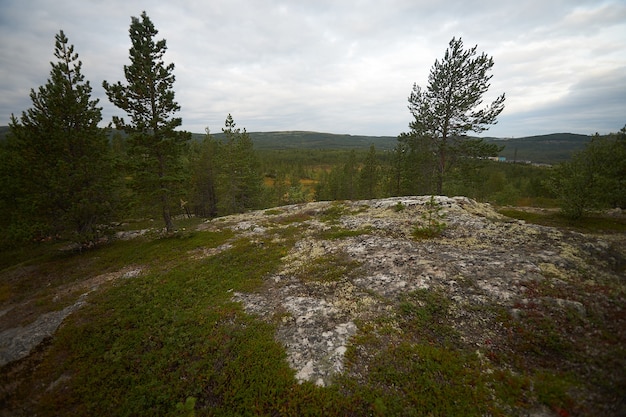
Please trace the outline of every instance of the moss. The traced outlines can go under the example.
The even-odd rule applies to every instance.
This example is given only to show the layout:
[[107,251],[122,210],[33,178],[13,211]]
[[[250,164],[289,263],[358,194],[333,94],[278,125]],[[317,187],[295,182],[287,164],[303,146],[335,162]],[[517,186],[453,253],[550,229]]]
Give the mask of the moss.
[[339,202],[333,202],[328,208],[323,211],[320,217],[323,222],[327,222],[332,224],[337,223],[340,218],[344,215],[348,213],[348,209],[343,203]]
[[547,278],[563,280],[568,280],[568,274],[561,269],[555,265],[551,263],[539,263],[539,267],[543,276]]
[[340,253],[333,253],[314,258],[309,263],[304,265],[299,271],[297,276],[306,282],[320,282],[324,283],[337,282],[348,277],[351,273],[359,267],[361,263],[351,260],[347,255]]
[[340,228],[336,226],[332,226],[331,228],[319,232],[319,238],[324,239],[332,240],[358,236],[371,233],[373,229],[371,226],[354,230]]
[[284,210],[280,209],[267,209],[269,210],[265,210],[263,214],[267,216],[275,216],[284,213]]

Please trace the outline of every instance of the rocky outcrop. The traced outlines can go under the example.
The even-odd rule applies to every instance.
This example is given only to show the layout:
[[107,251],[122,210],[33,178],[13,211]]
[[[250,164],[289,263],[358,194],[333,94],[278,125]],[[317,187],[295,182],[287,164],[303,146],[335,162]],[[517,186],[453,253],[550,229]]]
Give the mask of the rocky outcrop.
[[[306,203],[218,218],[201,224],[200,230],[230,231],[221,235],[231,239],[217,247],[198,247],[179,255],[193,263],[237,248],[237,240],[244,239],[258,245],[273,245],[289,248],[279,269],[270,274],[253,293],[233,292],[229,295],[249,313],[274,325],[276,340],[283,345],[297,380],[327,387],[346,374],[352,381],[367,383],[368,367],[381,351],[395,352],[394,345],[435,346],[440,350],[451,349],[471,357],[477,373],[503,376],[531,391],[533,382],[574,374],[587,385],[572,393],[580,415],[624,415],[626,411],[622,388],[626,386],[624,350],[626,343],[626,235],[614,233],[597,236],[530,224],[501,215],[490,206],[462,197],[401,197],[376,200]],[[28,300],[0,311],[10,326],[0,327],[0,366],[27,355],[41,341],[54,333],[64,318],[88,300],[85,295],[107,282],[143,275],[144,266],[130,265],[120,270],[76,282],[54,289],[55,298],[73,300],[61,310],[28,316]],[[534,399],[509,415],[566,415]],[[143,234],[119,235],[120,239],[139,237]]]
[[[104,283],[121,278],[133,278],[141,274],[141,268],[134,266],[129,266],[113,273],[104,274],[56,289],[56,294],[53,299],[55,301],[60,298],[77,292],[82,293],[72,304],[62,309],[45,313],[38,316],[36,320],[27,324],[8,328],[0,331],[0,367],[6,364],[28,356],[32,350],[47,338],[53,336],[65,318],[85,304],[86,298],[90,292],[95,290]],[[0,312],[0,316],[7,314],[14,315],[19,320],[19,310],[27,311],[31,300],[27,300],[22,305],[10,307]]]
[[[564,313],[582,318],[602,301],[590,294],[610,283],[612,290],[624,295],[623,248],[607,239],[623,240],[623,236],[597,238],[547,227],[528,224],[502,216],[489,206],[461,197],[435,197],[436,207],[429,206],[430,197],[404,197],[358,202],[318,202],[222,218],[219,223],[260,242],[272,238],[276,227],[297,227],[304,231],[285,260],[282,270],[268,278],[260,292],[234,294],[233,299],[242,303],[248,312],[278,324],[276,338],[286,347],[290,364],[297,371],[297,378],[323,385],[331,383],[333,376],[343,371],[343,358],[351,339],[366,322],[385,314],[393,322],[397,305],[406,294],[423,289],[442,292],[451,301],[447,314],[465,346],[487,351],[499,340],[503,347],[507,342],[502,320],[494,320],[493,309],[506,312],[506,320],[520,320],[538,305],[557,316]],[[426,227],[434,214],[445,226],[438,236],[426,239],[413,237],[414,227]],[[204,227],[214,227],[215,222]]]

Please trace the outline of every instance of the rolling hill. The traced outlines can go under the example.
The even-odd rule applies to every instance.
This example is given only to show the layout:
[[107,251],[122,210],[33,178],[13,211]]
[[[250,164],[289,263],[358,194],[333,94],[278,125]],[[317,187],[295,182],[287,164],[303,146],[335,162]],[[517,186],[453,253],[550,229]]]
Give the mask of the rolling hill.
[[504,150],[499,154],[512,161],[531,161],[535,163],[544,163],[549,164],[561,162],[568,160],[574,152],[583,150],[588,142],[591,140],[591,136],[585,135],[566,133],[555,133],[546,135],[534,136],[511,139],[487,138],[488,141],[504,146]]
[[[249,132],[256,149],[263,150],[296,149],[366,149],[372,144],[380,151],[389,151],[395,147],[397,138],[390,136],[356,136],[352,135],[297,131],[283,131],[281,132]],[[551,134],[510,139],[498,138],[485,138],[486,141],[504,146],[500,156],[504,157],[509,161],[530,161],[534,163],[552,164],[568,160],[573,152],[583,150],[592,137],[586,135],[564,133]],[[194,134],[195,139],[200,139],[205,136]],[[223,135],[220,133],[213,136],[218,139]]]
[[[374,136],[339,134],[304,131],[276,131],[272,132],[249,132],[257,150],[314,149],[336,149],[340,150],[359,149],[367,149],[370,145],[374,145],[378,151],[389,151],[395,147],[397,138],[393,136]],[[534,163],[541,163],[552,164],[568,160],[573,152],[583,150],[586,144],[591,140],[591,136],[571,133],[555,133],[544,135],[523,137],[519,138],[484,138],[489,142],[496,143],[505,147],[499,155],[504,157],[509,161],[530,161]],[[4,139],[8,131],[8,126],[0,126],[0,140]],[[204,134],[193,133],[193,139],[200,141],[204,138]],[[212,136],[218,139],[223,138],[223,133],[217,133]]]

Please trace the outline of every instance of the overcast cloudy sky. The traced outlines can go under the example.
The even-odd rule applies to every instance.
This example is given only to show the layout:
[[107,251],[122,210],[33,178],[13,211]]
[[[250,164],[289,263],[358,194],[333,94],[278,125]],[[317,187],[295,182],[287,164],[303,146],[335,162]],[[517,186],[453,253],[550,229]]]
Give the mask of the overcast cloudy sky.
[[83,62],[83,71],[102,107],[107,124],[113,114],[122,115],[106,98],[101,81],[123,81],[123,66],[128,64],[130,18],[145,10],[169,46],[164,60],[175,63],[175,90],[184,129],[201,134],[207,126],[219,133],[228,113],[247,131],[306,130],[335,133],[395,136],[408,129],[407,98],[414,83],[426,87],[428,73],[435,60],[442,57],[451,38],[461,36],[467,48],[478,44],[478,50],[493,56],[495,62],[488,100],[506,92],[506,107],[499,120],[484,136],[514,137],[559,132],[590,134],[617,131],[626,124],[626,1],[622,0],[465,0],[443,1],[421,0],[179,0],[175,1],[93,0],[0,0],[0,125],[7,125],[11,113],[19,114],[32,106],[29,90],[41,86],[49,79],[55,35],[62,29]]

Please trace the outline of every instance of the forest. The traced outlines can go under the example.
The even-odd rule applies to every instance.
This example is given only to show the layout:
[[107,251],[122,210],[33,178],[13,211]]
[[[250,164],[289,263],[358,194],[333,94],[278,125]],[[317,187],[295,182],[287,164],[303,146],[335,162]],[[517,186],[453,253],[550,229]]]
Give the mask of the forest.
[[609,135],[584,136],[564,133],[515,139],[481,138],[504,109],[505,94],[484,105],[494,59],[453,37],[442,59],[434,62],[426,86],[414,85],[407,98],[412,121],[395,137],[356,136],[316,132],[248,132],[235,113],[224,112],[224,125],[201,133],[184,131],[175,94],[174,63],[166,63],[166,44],[145,12],[130,19],[130,63],[124,67],[124,81],[102,81],[108,100],[124,115],[105,120],[73,45],[61,30],[56,36],[49,80],[29,93],[33,106],[11,117],[8,128],[0,128],[0,357],[0,415],[309,416],[397,416],[624,415],[626,323],[625,289],[626,126]]
[[[167,234],[176,231],[176,218],[195,216],[209,218],[258,209],[317,200],[355,200],[407,195],[461,195],[497,205],[561,207],[565,215],[578,219],[590,210],[626,206],[624,182],[625,129],[603,137],[565,134],[504,140],[469,135],[486,131],[504,108],[504,93],[485,108],[478,108],[488,87],[493,59],[473,48],[465,49],[461,39],[453,38],[443,60],[434,62],[426,89],[415,84],[409,96],[409,109],[414,118],[407,131],[394,138],[343,135],[309,132],[267,132],[249,133],[228,113],[221,131],[196,134],[180,130],[183,120],[175,116],[181,106],[175,101],[173,63],[165,64],[166,41],[154,39],[158,32],[145,12],[138,18],[133,17],[130,31],[132,64],[125,67],[126,82],[102,82],[110,102],[128,115],[128,119],[116,117],[103,129],[102,109],[91,96],[92,89],[82,72],[82,62],[62,30],[55,38],[55,59],[47,84],[31,91],[33,107],[12,118],[0,142],[0,207],[4,232],[0,246],[7,247],[48,240],[69,240],[87,248],[102,240],[127,219],[162,219]],[[452,99],[440,99],[454,87]]]

